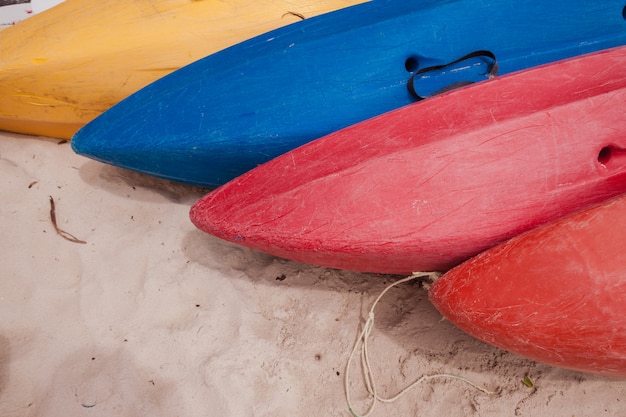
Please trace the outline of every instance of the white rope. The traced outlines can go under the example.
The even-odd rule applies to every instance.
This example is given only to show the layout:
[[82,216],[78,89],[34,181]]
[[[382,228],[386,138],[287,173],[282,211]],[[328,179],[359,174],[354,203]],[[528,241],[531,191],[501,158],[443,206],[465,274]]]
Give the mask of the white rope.
[[[387,286],[379,295],[374,302],[369,312],[368,317],[358,338],[350,354],[346,367],[344,378],[344,385],[346,398],[350,413],[355,417],[368,417],[373,411],[377,401],[389,403],[395,401],[418,384],[432,379],[441,378],[455,379],[461,381],[486,394],[493,395],[497,393],[479,386],[464,378],[456,375],[442,373],[422,376],[409,385],[394,396],[390,398],[386,398],[380,397],[377,393],[369,357],[368,344],[369,338],[374,328],[375,317],[374,312],[375,307],[384,295],[392,288],[403,283],[420,278],[426,278],[433,281],[437,280],[441,275],[441,273],[435,272],[415,272],[410,276],[399,280]],[[364,374],[365,384],[371,399],[369,407],[365,414],[359,414],[355,411],[350,398],[349,381],[349,374],[352,361],[360,345],[361,347],[361,364]]]

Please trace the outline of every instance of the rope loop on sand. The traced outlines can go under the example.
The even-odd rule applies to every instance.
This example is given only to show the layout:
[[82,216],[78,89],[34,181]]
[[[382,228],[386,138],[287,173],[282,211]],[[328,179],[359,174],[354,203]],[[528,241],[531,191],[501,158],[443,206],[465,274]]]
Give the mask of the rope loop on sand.
[[[388,403],[394,402],[414,387],[421,383],[438,378],[443,378],[459,380],[484,393],[490,395],[497,393],[479,386],[472,382],[462,377],[455,375],[442,373],[430,375],[423,375],[394,396],[389,398],[384,398],[378,395],[374,377],[372,371],[368,346],[369,338],[374,328],[375,318],[374,309],[384,295],[392,288],[406,282],[419,279],[428,282],[433,282],[440,278],[442,274],[438,272],[415,272],[410,276],[396,281],[389,285],[381,292],[372,305],[366,321],[360,334],[357,339],[351,352],[346,367],[344,377],[344,384],[346,399],[350,413],[355,417],[367,417],[373,412],[375,405],[378,401]],[[368,410],[363,414],[359,414],[355,411],[351,400],[349,386],[349,375],[351,364],[360,345],[361,365],[363,370],[366,388],[370,396],[371,400]]]

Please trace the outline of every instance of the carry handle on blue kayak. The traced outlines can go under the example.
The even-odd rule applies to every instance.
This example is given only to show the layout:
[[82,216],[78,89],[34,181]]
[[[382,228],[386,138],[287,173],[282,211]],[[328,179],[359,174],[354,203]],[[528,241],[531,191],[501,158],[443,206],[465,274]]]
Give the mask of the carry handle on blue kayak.
[[[477,81],[456,81],[429,94],[419,94],[415,86],[416,78],[428,78],[431,74],[454,66],[464,61],[479,57],[485,57],[492,61],[487,72],[481,75],[485,76],[487,80],[493,78],[498,74],[498,64],[495,56],[492,52],[485,50],[478,50],[464,56],[451,62],[445,64],[426,67],[415,72],[409,79],[407,83],[407,87],[411,95],[420,100],[466,85],[473,83]],[[458,71],[463,71],[466,69],[461,69]]]

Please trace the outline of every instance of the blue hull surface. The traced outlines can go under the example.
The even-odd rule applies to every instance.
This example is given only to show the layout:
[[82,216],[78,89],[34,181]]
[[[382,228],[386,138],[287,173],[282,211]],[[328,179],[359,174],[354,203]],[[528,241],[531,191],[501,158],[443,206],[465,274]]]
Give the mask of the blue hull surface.
[[[81,129],[71,141],[76,152],[100,161],[180,182],[209,187],[215,187],[282,153],[339,129],[416,101],[406,86],[412,76],[411,85],[423,96],[457,82],[484,80],[498,69],[502,74],[593,51],[626,44],[625,0],[582,1],[564,0],[514,2],[507,0],[375,0],[296,23],[254,38],[199,60],[157,81],[124,100]],[[449,63],[447,67],[421,72],[426,68]]]

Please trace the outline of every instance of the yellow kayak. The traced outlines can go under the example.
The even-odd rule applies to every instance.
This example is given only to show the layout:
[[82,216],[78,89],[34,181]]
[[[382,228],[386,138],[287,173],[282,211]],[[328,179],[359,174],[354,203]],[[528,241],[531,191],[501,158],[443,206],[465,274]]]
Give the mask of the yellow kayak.
[[265,32],[309,17],[363,2],[364,0],[79,0],[68,0],[0,32],[0,129],[20,133],[69,139],[81,127],[124,98],[157,79],[200,58]]

